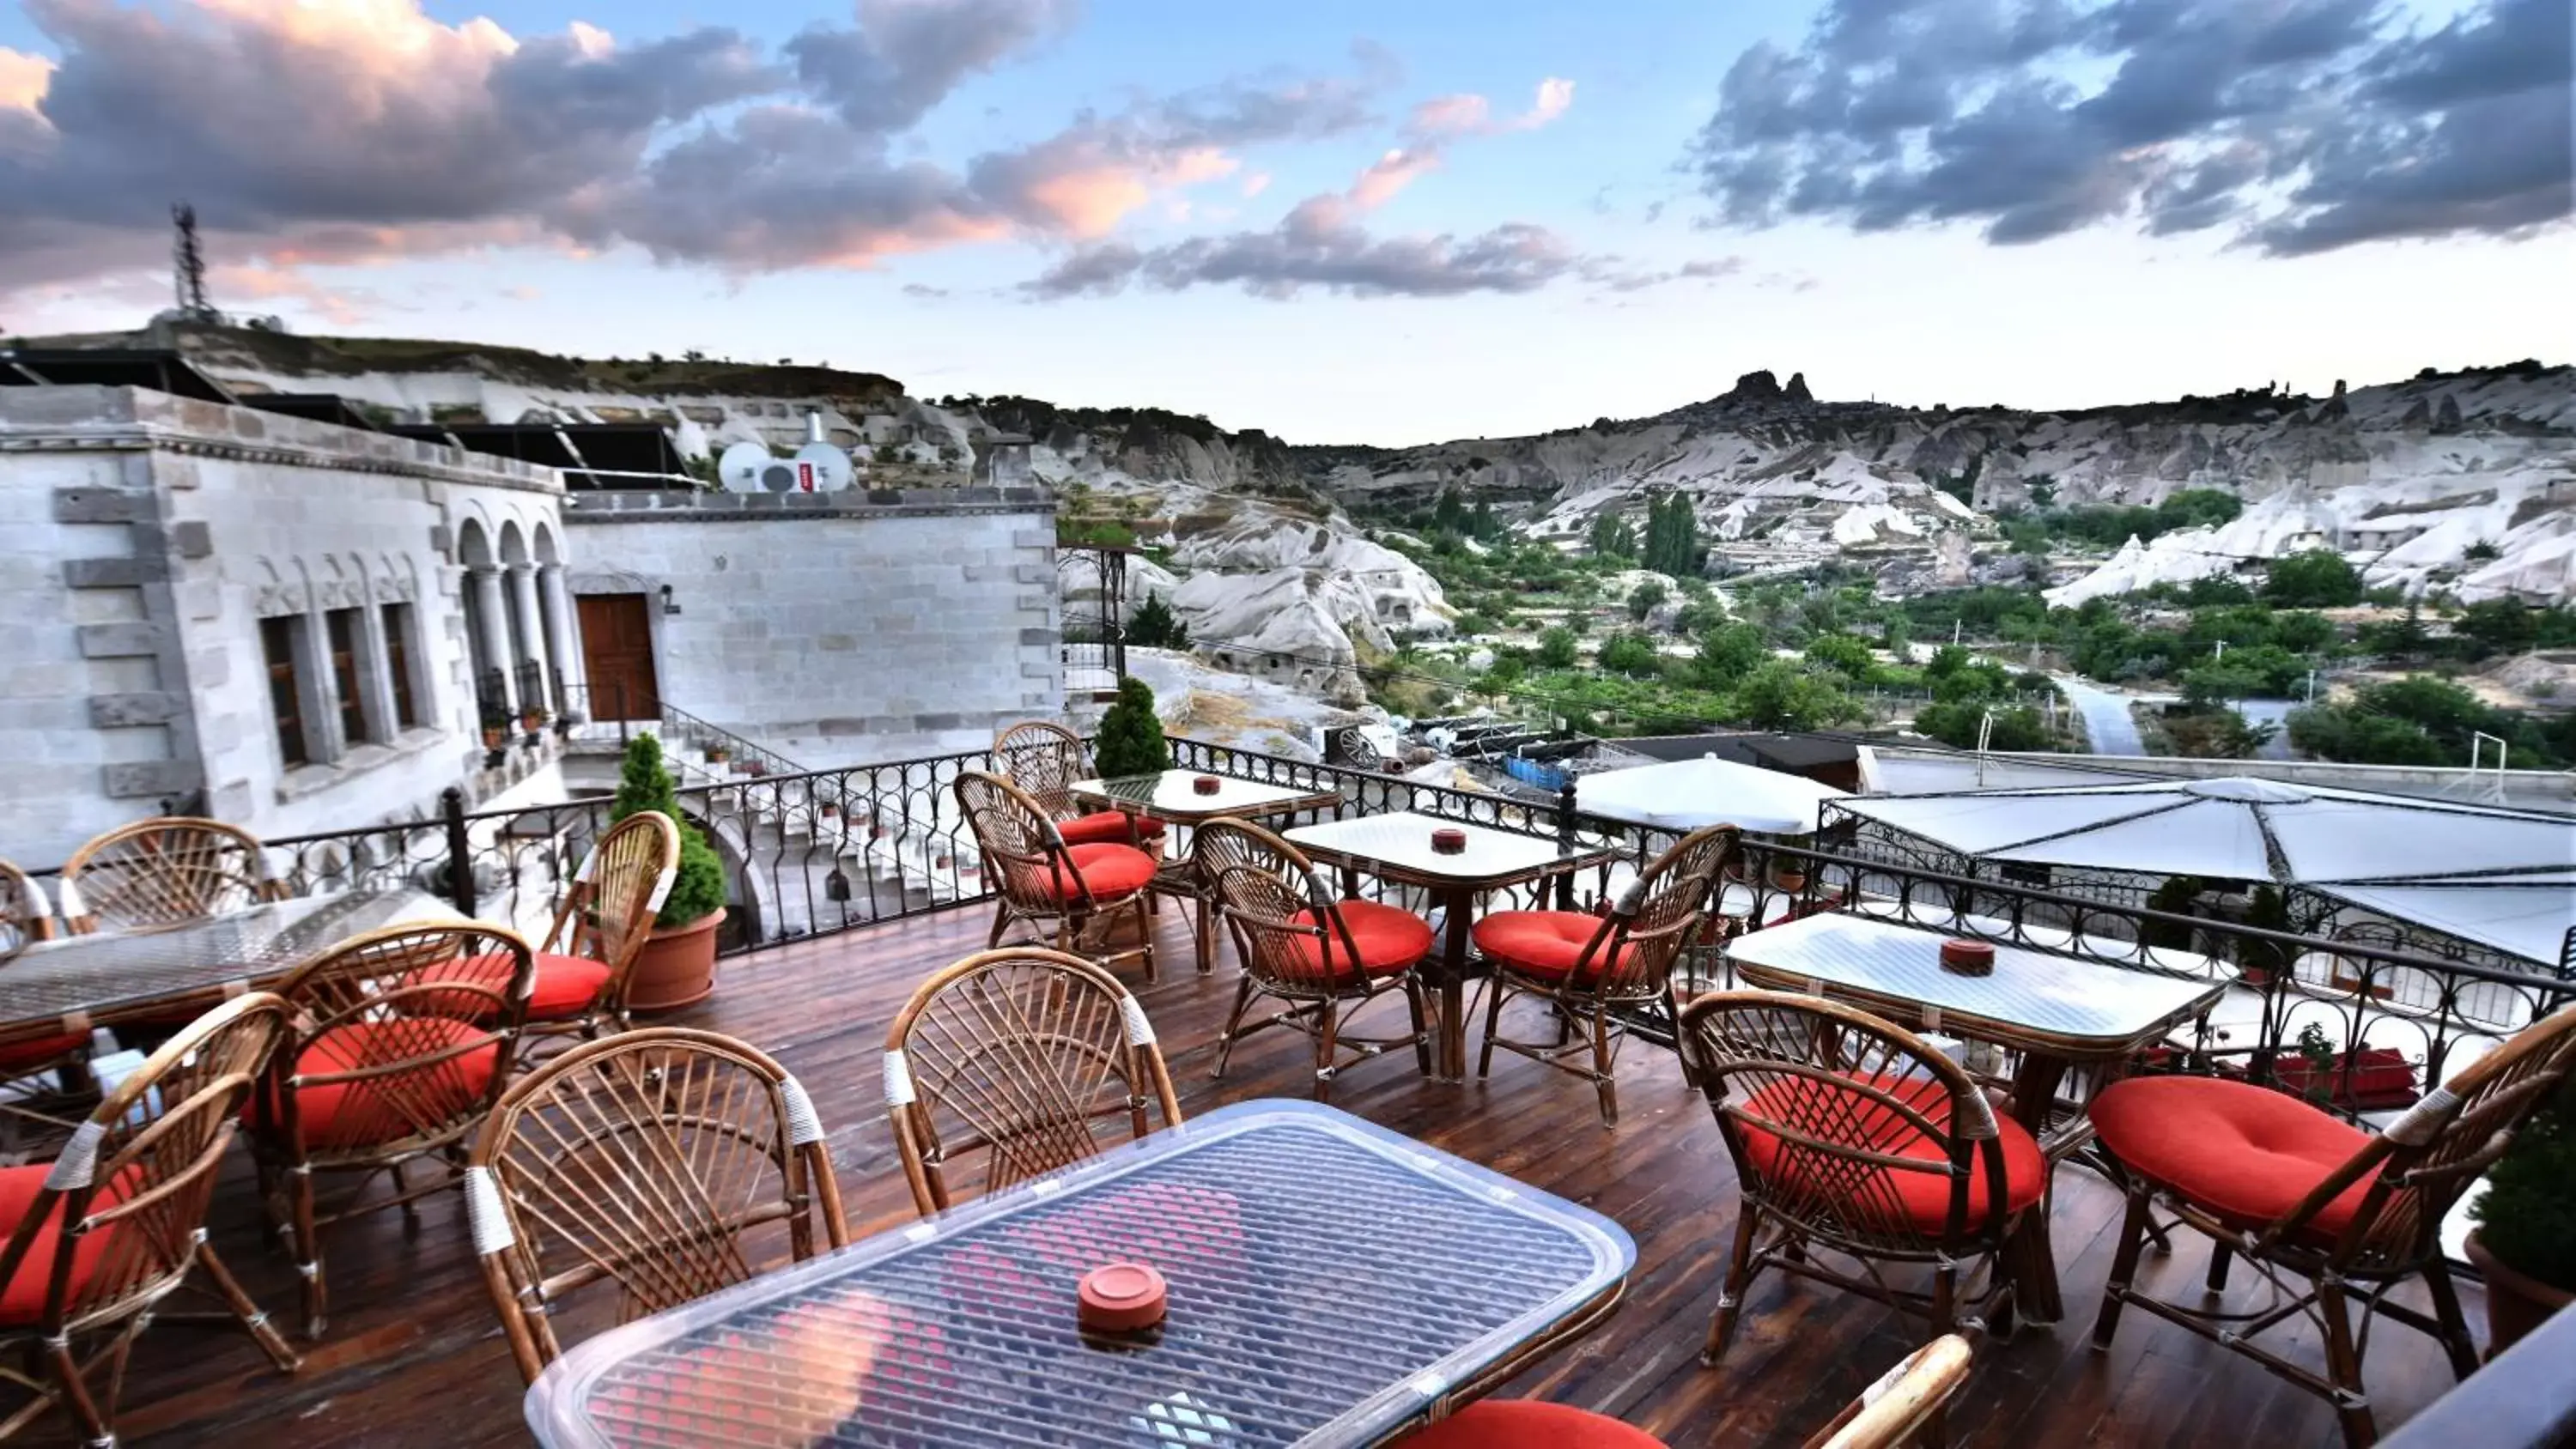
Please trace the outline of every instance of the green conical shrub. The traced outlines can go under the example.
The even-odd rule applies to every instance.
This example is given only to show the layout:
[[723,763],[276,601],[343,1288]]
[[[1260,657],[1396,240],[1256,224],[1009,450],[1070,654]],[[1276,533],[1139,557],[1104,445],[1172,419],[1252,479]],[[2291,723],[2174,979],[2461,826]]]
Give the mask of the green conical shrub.
[[673,781],[664,764],[662,747],[656,735],[644,732],[630,741],[622,763],[621,781],[610,808],[611,825],[643,810],[657,811],[673,821],[680,831],[681,849],[674,883],[655,922],[667,928],[693,923],[721,908],[726,901],[722,864],[702,834],[680,811]]
[[1153,690],[1140,679],[1131,676],[1120,681],[1115,701],[1103,715],[1094,747],[1095,765],[1106,778],[1155,773],[1172,768],[1170,749],[1156,711]]

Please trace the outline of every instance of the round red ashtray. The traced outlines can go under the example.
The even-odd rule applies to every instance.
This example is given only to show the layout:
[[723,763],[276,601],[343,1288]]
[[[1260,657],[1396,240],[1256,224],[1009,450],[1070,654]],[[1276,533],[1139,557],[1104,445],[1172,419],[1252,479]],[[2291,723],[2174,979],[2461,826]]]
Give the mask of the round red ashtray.
[[1085,1331],[1099,1333],[1128,1333],[1153,1328],[1163,1322],[1167,1307],[1167,1288],[1163,1278],[1153,1267],[1135,1263],[1110,1263],[1089,1271],[1078,1283],[1079,1323]]
[[1431,832],[1430,845],[1435,853],[1450,855],[1463,853],[1468,842],[1465,833],[1461,828],[1436,828]]
[[1222,789],[1222,782],[1219,777],[1208,775],[1198,775],[1192,779],[1192,788],[1195,793],[1201,795],[1214,795]]
[[1940,949],[1940,963],[1943,970],[1959,975],[1980,977],[1991,974],[1995,958],[1995,949],[1991,943],[1978,940],[1954,939],[1942,942]]

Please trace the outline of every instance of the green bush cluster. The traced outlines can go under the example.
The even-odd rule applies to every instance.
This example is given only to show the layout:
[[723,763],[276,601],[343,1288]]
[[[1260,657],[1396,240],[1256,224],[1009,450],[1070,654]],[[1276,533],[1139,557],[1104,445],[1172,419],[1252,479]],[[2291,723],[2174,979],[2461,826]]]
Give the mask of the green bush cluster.
[[1156,710],[1153,689],[1142,680],[1131,675],[1120,682],[1114,701],[1102,716],[1094,746],[1094,765],[1105,778],[1150,774],[1173,768],[1169,746]]
[[2572,1080],[2522,1127],[2489,1174],[2486,1191],[2470,1208],[2483,1247],[2506,1265],[2551,1287],[2576,1292],[2576,1080]]

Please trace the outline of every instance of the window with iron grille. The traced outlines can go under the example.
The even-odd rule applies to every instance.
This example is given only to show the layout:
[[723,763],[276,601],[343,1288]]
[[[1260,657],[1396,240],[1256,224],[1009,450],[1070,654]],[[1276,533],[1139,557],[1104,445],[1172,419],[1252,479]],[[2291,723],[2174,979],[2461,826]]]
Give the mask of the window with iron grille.
[[297,633],[301,626],[294,616],[278,616],[261,620],[262,647],[268,671],[273,716],[282,760],[288,766],[308,764],[311,758],[306,741],[297,668]]
[[396,726],[402,729],[418,728],[422,723],[414,692],[411,655],[412,608],[407,603],[389,603],[382,606],[381,616]]

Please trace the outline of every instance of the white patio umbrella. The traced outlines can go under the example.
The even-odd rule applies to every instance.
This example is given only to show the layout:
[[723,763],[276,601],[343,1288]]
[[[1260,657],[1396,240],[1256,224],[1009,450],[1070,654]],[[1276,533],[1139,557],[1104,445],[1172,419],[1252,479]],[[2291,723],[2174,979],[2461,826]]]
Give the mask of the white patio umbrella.
[[2499,871],[2576,869],[2576,818],[2240,777],[1907,796],[1853,797],[1837,807],[1973,858],[2286,885],[2444,877]]
[[1713,756],[1585,775],[1576,780],[1576,805],[1584,812],[1647,825],[1684,830],[1730,823],[1748,831],[1787,834],[1813,833],[1822,801],[1849,798],[1845,791],[1808,778],[1722,760]]

